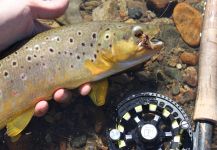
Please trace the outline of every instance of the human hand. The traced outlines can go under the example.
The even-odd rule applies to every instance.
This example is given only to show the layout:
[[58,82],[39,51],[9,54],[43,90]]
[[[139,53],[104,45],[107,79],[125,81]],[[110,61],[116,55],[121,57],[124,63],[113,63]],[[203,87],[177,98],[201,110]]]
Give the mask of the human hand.
[[[0,52],[7,48],[16,42],[31,36],[38,33],[49,29],[49,27],[40,23],[35,19],[53,19],[62,15],[68,6],[69,0],[13,0],[0,0],[0,29],[1,33],[0,38]],[[61,89],[54,93],[54,99],[58,102],[63,102],[67,103],[72,94],[67,90]],[[47,112],[48,108],[48,103],[45,101],[40,101],[35,108],[35,116],[43,116]],[[90,85],[86,84],[80,88],[81,95],[87,95],[90,90]]]
[[[70,91],[64,89],[60,89],[58,90],[54,93],[54,97],[53,95],[55,101],[62,103],[68,103],[70,98],[71,98],[72,95]],[[34,115],[38,117],[42,116],[47,112],[48,108],[48,102],[46,101],[40,101],[40,102],[36,104]],[[86,95],[90,92],[91,88],[89,84],[83,84],[85,85],[81,86],[79,90],[81,95],[85,96]]]

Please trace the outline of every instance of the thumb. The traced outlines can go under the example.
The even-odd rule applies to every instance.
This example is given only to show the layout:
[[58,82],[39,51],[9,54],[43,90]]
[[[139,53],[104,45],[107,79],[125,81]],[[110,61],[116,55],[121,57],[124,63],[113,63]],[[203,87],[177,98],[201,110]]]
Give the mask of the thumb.
[[52,19],[56,18],[60,16],[64,13],[68,6],[69,2],[69,0],[30,0],[29,2],[29,6],[34,19],[40,18],[41,19]]

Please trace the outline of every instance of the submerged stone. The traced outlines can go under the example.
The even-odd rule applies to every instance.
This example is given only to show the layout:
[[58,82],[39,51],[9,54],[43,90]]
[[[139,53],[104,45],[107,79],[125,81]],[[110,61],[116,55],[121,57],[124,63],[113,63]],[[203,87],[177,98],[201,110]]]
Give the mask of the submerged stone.
[[179,3],[175,8],[173,12],[173,18],[176,26],[181,35],[181,36],[185,42],[191,46],[198,46],[200,42],[200,34],[202,26],[202,16],[199,11],[194,8],[188,4],[186,3]]

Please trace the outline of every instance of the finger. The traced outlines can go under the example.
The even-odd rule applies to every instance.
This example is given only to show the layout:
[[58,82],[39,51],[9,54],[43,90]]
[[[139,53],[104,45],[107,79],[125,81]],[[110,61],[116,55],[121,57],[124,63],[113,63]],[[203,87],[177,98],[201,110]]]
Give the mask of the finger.
[[68,103],[69,102],[71,97],[72,97],[72,93],[69,91],[65,89],[61,89],[57,90],[54,94],[54,100],[61,103]]
[[91,90],[91,88],[90,84],[87,83],[87,84],[82,85],[79,90],[80,90],[80,94],[84,96],[89,94]]
[[47,19],[52,19],[56,18],[60,16],[64,13],[68,6],[69,2],[69,0],[30,0],[30,1],[29,5],[33,16],[36,20],[36,18]]
[[46,114],[48,110],[49,107],[47,101],[41,101],[37,103],[35,107],[34,115],[38,117],[40,117]]

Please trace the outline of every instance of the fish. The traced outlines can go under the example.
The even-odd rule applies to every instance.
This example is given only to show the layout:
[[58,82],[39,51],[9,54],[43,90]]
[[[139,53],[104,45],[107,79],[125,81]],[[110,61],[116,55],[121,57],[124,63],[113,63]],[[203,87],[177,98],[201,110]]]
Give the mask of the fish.
[[30,121],[33,115],[35,104],[42,100],[50,100],[55,91],[62,88],[74,89],[85,83],[89,82],[93,83],[90,96],[96,105],[101,107],[105,102],[105,95],[108,84],[105,79],[114,74],[122,71],[141,63],[150,58],[164,47],[164,42],[159,39],[160,27],[157,25],[147,23],[139,24],[131,24],[116,22],[109,22],[103,21],[101,22],[88,22],[78,23],[49,30],[41,33],[28,40],[18,48],[0,60],[0,129],[6,127],[8,136],[14,138],[18,136]]

